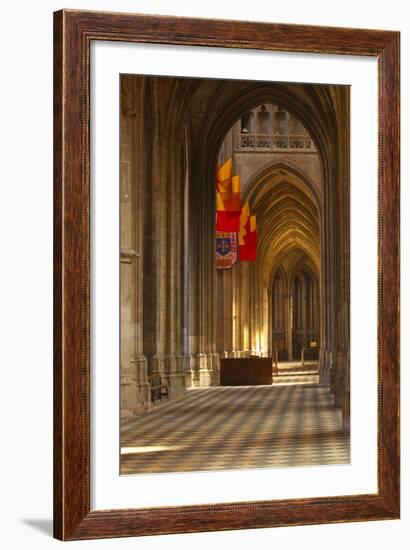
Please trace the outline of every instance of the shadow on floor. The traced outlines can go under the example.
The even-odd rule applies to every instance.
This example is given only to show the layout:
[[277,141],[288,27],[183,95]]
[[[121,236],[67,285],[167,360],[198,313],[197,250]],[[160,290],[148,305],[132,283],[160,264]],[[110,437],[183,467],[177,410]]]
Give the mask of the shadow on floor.
[[30,518],[30,519],[25,518],[20,521],[24,524],[29,526],[38,531],[51,537],[53,536],[53,523],[52,519],[34,519]]

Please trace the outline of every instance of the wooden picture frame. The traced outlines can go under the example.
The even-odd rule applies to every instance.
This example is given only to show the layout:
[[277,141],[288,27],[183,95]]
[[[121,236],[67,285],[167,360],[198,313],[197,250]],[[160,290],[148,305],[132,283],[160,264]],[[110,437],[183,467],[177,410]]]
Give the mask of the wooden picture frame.
[[[218,20],[210,20],[98,12],[64,10],[54,13],[54,360],[54,537],[69,540],[175,533],[389,519],[399,518],[400,506],[399,401],[399,64],[399,32]],[[296,52],[369,56],[377,58],[379,95],[378,226],[379,281],[378,286],[378,493],[335,497],[325,497],[139,509],[90,510],[90,302],[89,281],[90,259],[90,213],[89,204],[90,182],[89,118],[90,46],[93,40],[137,42]]]

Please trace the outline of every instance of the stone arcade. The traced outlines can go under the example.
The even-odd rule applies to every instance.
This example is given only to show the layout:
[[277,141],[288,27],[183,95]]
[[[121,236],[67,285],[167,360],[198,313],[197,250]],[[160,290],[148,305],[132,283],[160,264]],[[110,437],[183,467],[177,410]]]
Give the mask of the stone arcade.
[[[318,363],[319,382],[333,397],[334,407],[342,411],[344,429],[349,430],[349,157],[348,153],[349,87],[137,76],[122,76],[121,81],[121,417],[129,418],[151,409],[150,377],[157,372],[169,387],[170,404],[186,395],[187,389],[219,386],[219,364],[223,357],[276,356],[279,362],[300,361],[307,349]],[[238,263],[230,270],[215,270],[215,166],[231,156],[235,173],[240,173],[242,197],[248,200],[258,224],[258,261]]]

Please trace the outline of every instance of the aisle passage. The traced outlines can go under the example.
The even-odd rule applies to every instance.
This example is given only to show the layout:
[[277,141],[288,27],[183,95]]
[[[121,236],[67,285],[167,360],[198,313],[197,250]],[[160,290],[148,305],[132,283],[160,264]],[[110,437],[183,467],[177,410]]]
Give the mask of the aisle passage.
[[138,474],[274,467],[285,467],[350,463],[350,436],[343,433],[341,411],[333,407],[328,387],[313,385],[260,386],[248,387],[215,387],[188,390],[186,397],[157,406],[151,411],[136,418],[122,420],[121,441],[121,474]]

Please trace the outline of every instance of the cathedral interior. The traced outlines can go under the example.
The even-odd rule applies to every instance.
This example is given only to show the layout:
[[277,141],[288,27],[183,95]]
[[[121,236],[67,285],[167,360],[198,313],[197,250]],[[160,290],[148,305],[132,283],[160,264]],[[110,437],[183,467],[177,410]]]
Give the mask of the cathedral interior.
[[[342,86],[129,75],[122,75],[120,116],[121,206],[121,370],[121,474],[128,474],[266,467],[283,467],[348,463],[350,459],[350,340],[349,86]],[[216,262],[216,222],[219,213],[216,172],[229,164],[240,185],[240,202],[247,206],[256,223],[257,244],[254,258],[242,260],[240,250],[245,250],[240,231],[233,232],[232,265],[221,269]]]

